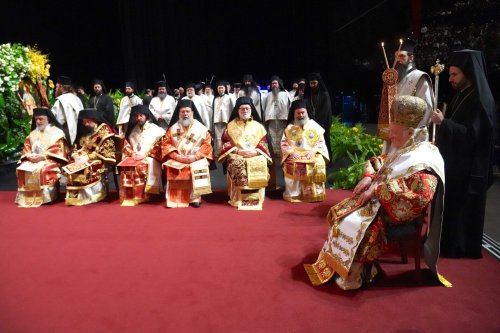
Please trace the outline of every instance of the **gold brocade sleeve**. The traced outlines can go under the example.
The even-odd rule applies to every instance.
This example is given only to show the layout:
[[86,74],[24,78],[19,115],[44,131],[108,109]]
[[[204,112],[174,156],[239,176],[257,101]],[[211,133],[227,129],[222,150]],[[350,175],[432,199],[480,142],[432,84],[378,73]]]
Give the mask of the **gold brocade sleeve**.
[[157,140],[148,153],[147,157],[148,156],[161,162],[162,160],[162,142],[164,137],[162,136]]
[[65,138],[62,138],[58,140],[46,150],[45,154],[48,159],[53,159],[64,163],[68,162],[69,148],[69,146]]
[[161,142],[161,153],[162,161],[164,162],[168,159],[168,155],[172,152],[177,150],[177,149],[173,142],[172,137],[172,128],[169,128]]
[[209,131],[208,130],[205,137],[203,140],[199,150],[196,152],[196,156],[200,159],[202,158],[206,158],[212,160],[213,160],[213,148],[211,144],[211,136]]
[[229,134],[227,128],[226,131],[225,129],[221,138],[222,142],[219,152],[219,163],[223,163],[224,161],[228,156],[230,152],[236,149],[236,145],[231,138]]
[[116,164],[116,148],[115,144],[114,133],[112,129],[108,125],[103,123],[104,124],[100,124],[95,134],[88,135],[81,137],[78,143],[78,152],[84,155],[88,156],[90,161],[100,160],[108,164]]
[[29,136],[27,136],[24,143],[22,150],[22,154],[19,163],[26,158],[26,155],[30,154],[32,151],[31,144],[31,140],[30,142]]
[[96,155],[94,156],[90,156],[95,159],[100,158],[98,159],[103,159],[106,163],[113,164],[117,163],[116,162],[116,152],[115,141],[113,137],[109,137],[105,139],[92,155]]
[[390,218],[395,223],[400,223],[414,219],[421,215],[423,210],[431,201],[434,195],[438,182],[437,177],[425,171],[420,171],[406,178],[402,178],[394,179],[380,185],[375,188],[375,195]]
[[122,152],[122,159],[129,157],[132,157],[133,153],[133,148],[131,144],[125,138],[124,143],[124,144]]

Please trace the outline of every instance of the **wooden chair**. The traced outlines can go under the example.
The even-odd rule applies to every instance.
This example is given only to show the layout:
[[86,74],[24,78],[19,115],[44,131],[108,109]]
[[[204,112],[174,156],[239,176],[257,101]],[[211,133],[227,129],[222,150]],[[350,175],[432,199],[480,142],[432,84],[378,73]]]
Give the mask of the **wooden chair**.
[[[412,244],[414,249],[415,271],[416,281],[418,285],[422,284],[421,260],[423,252],[423,245],[426,239],[431,218],[432,206],[432,201],[423,211],[422,215],[411,222],[400,224],[386,223],[386,234],[388,243],[398,243],[399,246],[402,264],[408,264],[408,254],[407,250]],[[380,266],[379,262],[375,262],[376,266],[380,271]]]

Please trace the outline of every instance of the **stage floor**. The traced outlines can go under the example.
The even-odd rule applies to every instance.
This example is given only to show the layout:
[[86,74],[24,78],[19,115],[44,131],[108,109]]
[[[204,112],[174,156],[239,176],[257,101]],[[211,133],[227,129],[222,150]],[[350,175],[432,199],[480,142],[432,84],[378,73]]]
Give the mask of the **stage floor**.
[[238,211],[227,204],[225,191],[221,190],[205,197],[202,208],[168,209],[162,199],[134,207],[119,207],[115,191],[108,200],[84,207],[67,207],[62,201],[36,209],[19,208],[13,203],[15,191],[0,191],[0,272],[0,332],[107,332],[259,332],[372,331],[378,327],[388,332],[497,332],[500,325],[497,307],[500,297],[499,262],[488,254],[481,260],[441,259],[438,265],[440,273],[453,283],[453,288],[446,288],[438,284],[428,269],[424,270],[424,285],[415,286],[412,261],[404,266],[392,251],[381,264],[387,275],[368,289],[351,292],[342,291],[333,282],[317,287],[311,286],[302,264],[314,262],[326,238],[328,229],[325,216],[331,206],[346,196],[350,192],[329,190],[325,202],[292,204],[271,193],[264,201],[264,211]]

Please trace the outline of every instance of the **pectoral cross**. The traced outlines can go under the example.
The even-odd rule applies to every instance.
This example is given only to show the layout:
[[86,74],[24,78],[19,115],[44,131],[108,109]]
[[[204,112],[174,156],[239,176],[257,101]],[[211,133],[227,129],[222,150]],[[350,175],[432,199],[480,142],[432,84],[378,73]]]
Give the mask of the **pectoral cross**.
[[171,135],[175,138],[183,136],[182,135],[180,129],[181,128],[177,128],[177,129],[176,133],[174,133]]
[[189,137],[186,138],[186,141],[190,142],[194,144],[196,141],[194,138],[194,133],[191,133]]

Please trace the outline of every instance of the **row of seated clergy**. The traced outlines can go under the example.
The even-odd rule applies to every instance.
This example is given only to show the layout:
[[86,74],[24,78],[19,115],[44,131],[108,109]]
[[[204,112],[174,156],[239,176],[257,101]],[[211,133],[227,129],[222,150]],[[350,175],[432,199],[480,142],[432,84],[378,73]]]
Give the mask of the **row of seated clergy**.
[[[132,111],[131,119],[136,120],[137,124],[129,123],[128,128],[132,134],[127,134],[122,162],[118,165],[122,168],[121,176],[120,199],[124,205],[133,205],[147,200],[149,194],[158,193],[161,180],[161,160],[165,169],[167,182],[166,197],[166,207],[199,207],[201,203],[201,195],[211,192],[209,165],[213,158],[210,131],[204,126],[194,103],[190,100],[180,100],[174,112],[170,126],[162,140],[163,132],[156,124],[148,109],[142,106],[135,106]],[[266,132],[261,124],[250,119],[251,111],[255,109],[249,98],[241,98],[234,109],[230,124],[223,135],[223,144],[219,160],[227,164],[230,201],[232,205],[242,209],[261,209],[266,185],[269,178],[268,166],[271,160],[265,136]],[[240,106],[245,110],[246,115],[239,115]],[[251,174],[247,178],[248,170]],[[146,158],[148,163],[143,163]]]
[[[151,195],[160,193],[162,174],[162,160],[167,182],[166,197],[166,207],[200,207],[201,195],[211,193],[209,165],[213,158],[210,132],[203,124],[194,104],[189,100],[182,100],[175,109],[170,127],[166,132],[159,126],[147,107],[139,105],[133,107],[123,144],[122,160],[118,165],[121,170],[119,193],[121,205],[132,206],[149,200]],[[273,162],[267,145],[266,130],[260,123],[251,98],[241,97],[234,108],[227,128],[224,132],[219,160],[227,169],[229,200],[230,204],[241,209],[261,209],[269,179],[269,165]],[[85,109],[80,112],[80,124],[71,162],[63,168],[68,180],[66,203],[70,205],[83,205],[105,199],[108,187],[102,176],[106,165],[114,165],[116,161],[117,142],[115,133],[95,109]],[[289,119],[293,121],[283,136],[283,163],[287,186],[284,197],[290,201],[319,201],[324,199],[324,160],[328,158],[322,136],[323,130],[312,120],[307,121],[307,111],[305,103],[299,101],[293,104]]]
[[121,170],[119,195],[121,204],[125,206],[133,206],[149,200],[153,194],[159,194],[162,181],[162,166],[164,169],[167,182],[166,195],[166,206],[172,208],[193,206],[198,208],[201,203],[201,195],[211,193],[209,170],[209,161],[213,160],[211,138],[209,131],[203,124],[194,104],[191,100],[180,100],[172,116],[171,125],[166,132],[157,122],[147,106],[139,105],[132,107],[131,115],[127,128],[122,156],[122,160],[118,165]]

